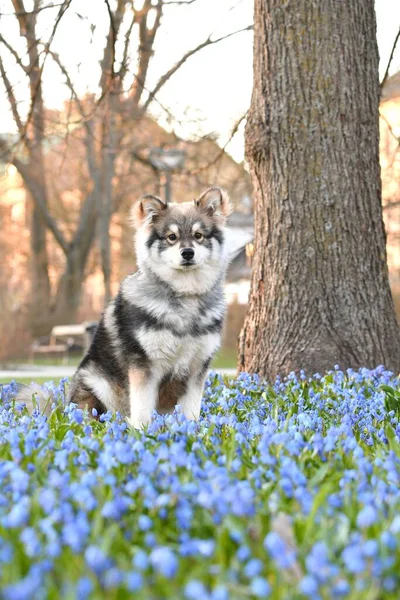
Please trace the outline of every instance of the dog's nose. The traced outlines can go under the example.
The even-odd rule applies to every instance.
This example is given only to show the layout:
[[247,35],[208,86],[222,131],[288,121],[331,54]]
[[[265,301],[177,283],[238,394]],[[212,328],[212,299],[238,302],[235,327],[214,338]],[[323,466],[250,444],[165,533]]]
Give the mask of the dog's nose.
[[193,248],[182,248],[180,252],[183,259],[189,261],[192,259],[193,259],[195,252]]

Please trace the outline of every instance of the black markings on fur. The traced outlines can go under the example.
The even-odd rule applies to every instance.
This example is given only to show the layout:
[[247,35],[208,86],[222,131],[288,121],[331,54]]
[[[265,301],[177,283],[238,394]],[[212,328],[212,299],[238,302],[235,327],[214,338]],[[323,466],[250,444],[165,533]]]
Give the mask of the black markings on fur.
[[[133,332],[143,327],[150,330],[156,331],[160,331],[164,330],[169,331],[178,337],[182,337],[186,335],[188,331],[182,331],[178,329],[171,324],[159,319],[143,308],[133,304],[124,299],[122,295],[118,294],[115,303],[115,315],[118,327],[119,337],[127,341],[126,351],[140,356],[140,352],[134,350],[133,347],[129,351],[129,342],[137,345],[141,348],[140,344],[136,339]],[[141,352],[145,355],[143,347]]]
[[146,242],[146,246],[149,250],[155,242],[161,240],[162,238],[154,228]]
[[155,273],[149,272],[146,277],[150,278],[154,284],[154,299],[165,302],[170,305],[171,308],[182,308],[182,299],[178,295],[175,289],[167,282],[163,280],[157,275]]
[[215,226],[213,226],[210,233],[206,236],[209,238],[214,238],[218,241],[220,245],[222,245],[224,241],[224,235],[222,231],[222,230]]
[[198,323],[193,323],[190,333],[193,337],[199,337],[205,335],[209,333],[216,333],[221,331],[223,324],[223,317],[214,317],[211,322],[206,325],[202,325]]
[[121,384],[124,382],[124,373],[114,352],[113,346],[109,335],[106,328],[102,317],[98,326],[90,347],[87,353],[81,362],[79,368],[86,367],[93,363],[112,380]]
[[200,372],[198,378],[201,379],[202,379],[207,372],[211,363],[212,359],[212,356],[210,356],[203,364]]
[[223,296],[222,283],[220,278],[207,294],[200,297],[199,313],[201,316],[205,316],[214,311],[215,314],[216,306],[220,307]]
[[144,323],[138,319],[136,308],[125,300],[120,291],[115,300],[115,309],[114,313],[118,331],[118,336],[121,342],[124,353],[128,355],[133,356],[137,365],[142,367],[148,365],[148,358],[145,351],[137,339],[134,334],[134,330]]

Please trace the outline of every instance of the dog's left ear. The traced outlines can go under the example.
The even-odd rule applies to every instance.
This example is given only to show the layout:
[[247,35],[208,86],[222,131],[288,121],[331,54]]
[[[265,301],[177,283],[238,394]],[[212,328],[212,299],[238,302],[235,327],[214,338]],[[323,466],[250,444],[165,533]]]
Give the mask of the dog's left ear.
[[227,193],[223,190],[217,187],[211,187],[201,194],[199,198],[195,202],[196,206],[208,214],[209,216],[226,218],[233,212],[233,206]]
[[144,196],[137,202],[133,205],[131,212],[131,221],[134,227],[137,229],[147,222],[149,224],[156,218],[162,214],[167,208],[167,204],[162,201],[159,197],[148,194]]

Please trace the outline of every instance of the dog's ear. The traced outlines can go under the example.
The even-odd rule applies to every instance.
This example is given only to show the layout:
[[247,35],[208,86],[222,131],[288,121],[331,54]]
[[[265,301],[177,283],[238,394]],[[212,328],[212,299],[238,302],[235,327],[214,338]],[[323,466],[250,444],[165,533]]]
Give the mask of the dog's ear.
[[209,216],[227,218],[231,213],[233,209],[229,196],[225,191],[217,187],[211,187],[201,194],[199,198],[195,202],[196,206],[209,215]]
[[144,196],[132,207],[131,214],[131,221],[134,227],[137,229],[146,223],[149,224],[163,213],[167,208],[167,204],[162,201],[159,197],[150,194]]

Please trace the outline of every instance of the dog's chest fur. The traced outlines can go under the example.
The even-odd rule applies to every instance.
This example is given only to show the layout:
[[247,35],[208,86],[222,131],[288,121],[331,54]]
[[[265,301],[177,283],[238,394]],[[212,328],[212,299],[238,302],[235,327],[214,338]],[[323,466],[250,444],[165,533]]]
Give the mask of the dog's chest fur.
[[198,338],[189,334],[177,335],[167,330],[157,331],[149,331],[143,330],[138,333],[138,340],[161,376],[170,373],[178,377],[184,376],[188,372],[200,367],[206,362],[207,358],[215,352],[219,345],[220,339],[220,333],[208,333]]
[[[162,284],[139,275],[127,279],[122,285],[120,293],[124,307],[127,326],[131,336],[136,339],[148,358],[153,368],[159,371],[160,376],[170,373],[179,376],[202,366],[218,347],[220,339],[220,333],[225,306],[221,288],[216,286],[206,294],[178,297]],[[118,316],[118,301],[115,310]]]

